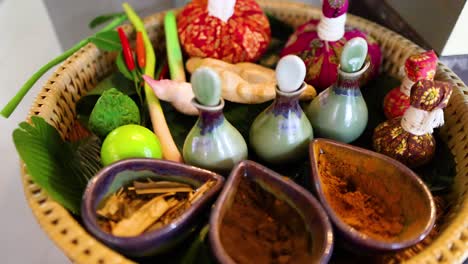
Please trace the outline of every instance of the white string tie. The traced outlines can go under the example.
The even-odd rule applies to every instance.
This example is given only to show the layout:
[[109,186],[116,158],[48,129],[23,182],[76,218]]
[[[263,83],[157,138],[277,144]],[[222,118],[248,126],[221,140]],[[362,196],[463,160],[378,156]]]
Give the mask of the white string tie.
[[210,16],[214,16],[223,21],[223,22],[227,22],[232,16],[234,13],[235,8],[236,0],[209,0],[208,3],[208,13]]
[[422,110],[412,106],[410,106],[405,112],[401,121],[401,125],[404,130],[412,134],[419,136],[426,134],[432,134],[434,128],[442,126],[444,123],[444,111],[440,108],[436,109],[432,111],[428,111]]
[[416,83],[415,82],[411,80],[408,76],[405,76],[403,80],[401,85],[400,86],[400,91],[404,94],[409,97],[410,95],[412,86]]
[[346,13],[345,13],[338,17],[334,18],[329,18],[323,15],[323,12],[317,29],[318,35],[321,40],[328,41],[332,42],[340,40],[344,35],[345,31],[346,15]]

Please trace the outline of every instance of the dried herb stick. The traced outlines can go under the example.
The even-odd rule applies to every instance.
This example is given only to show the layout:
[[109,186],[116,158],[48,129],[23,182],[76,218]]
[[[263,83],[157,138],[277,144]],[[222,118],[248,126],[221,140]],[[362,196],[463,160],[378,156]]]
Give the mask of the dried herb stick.
[[[147,83],[145,83],[144,90],[154,131],[160,140],[161,142],[163,153],[163,157],[168,160],[179,162],[183,161],[182,157],[173,139],[168,126],[158,98],[156,97],[151,88]],[[139,17],[128,3],[124,3],[122,6],[129,19],[137,31],[143,32],[142,35],[145,46],[146,56],[146,65],[144,70],[144,74],[154,78],[154,74],[156,61],[154,50],[150,41],[143,23],[140,17]]]
[[106,199],[97,212],[99,216],[98,222],[102,229],[116,236],[127,237],[137,236],[143,233],[155,230],[167,225],[179,217],[214,185],[215,181],[209,181],[205,183],[196,190],[189,185],[183,183],[166,181],[155,181],[149,180],[146,182],[141,182],[137,181],[133,182],[133,186],[123,187]]
[[127,19],[126,15],[122,14],[117,16],[105,27],[92,36],[85,39],[81,41],[71,48],[59,56],[55,58],[40,68],[37,72],[33,74],[27,82],[22,86],[18,92],[8,103],[5,107],[1,110],[0,115],[6,118],[8,118],[16,108],[35,83],[48,71],[53,67],[62,62],[80,49],[86,45],[99,35],[109,31],[113,29],[122,23]]

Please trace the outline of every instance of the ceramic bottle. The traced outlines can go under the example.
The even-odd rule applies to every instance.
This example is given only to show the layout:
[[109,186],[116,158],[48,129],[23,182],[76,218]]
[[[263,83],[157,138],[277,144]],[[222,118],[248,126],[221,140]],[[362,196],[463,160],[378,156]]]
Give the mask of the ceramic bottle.
[[216,72],[208,68],[200,68],[192,74],[191,81],[195,97],[191,102],[199,111],[199,117],[196,123],[189,133],[184,143],[183,150],[184,159],[186,163],[203,168],[223,173],[229,172],[236,164],[242,160],[246,159],[248,154],[247,145],[244,139],[237,129],[232,126],[225,118],[223,114],[224,101],[221,97],[221,82],[219,77]]
[[307,154],[308,145],[313,136],[313,130],[309,121],[300,106],[298,101],[300,94],[304,91],[305,87],[304,79],[306,72],[305,66],[302,60],[298,57],[294,55],[289,55],[282,58],[279,62],[276,69],[277,88],[276,89],[276,98],[272,104],[255,119],[250,129],[249,141],[252,148],[261,159],[272,164],[280,164],[297,160],[303,157]]
[[366,103],[360,91],[359,82],[361,77],[369,67],[369,63],[363,66],[367,53],[367,44],[365,40],[359,37],[351,40],[346,44],[342,52],[337,82],[332,86],[321,93],[312,101],[306,109],[306,113],[318,136],[346,143],[356,140],[365,130],[368,120],[368,111]]

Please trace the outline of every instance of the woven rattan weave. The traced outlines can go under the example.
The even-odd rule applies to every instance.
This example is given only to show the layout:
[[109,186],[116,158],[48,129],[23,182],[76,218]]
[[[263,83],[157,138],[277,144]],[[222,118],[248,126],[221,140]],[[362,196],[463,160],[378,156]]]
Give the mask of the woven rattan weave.
[[[446,66],[439,64],[436,79],[452,82],[455,88],[450,103],[445,111],[446,123],[442,130],[443,136],[455,157],[457,173],[451,195],[449,197],[451,204],[450,210],[444,221],[440,235],[426,248],[412,257],[407,263],[461,263],[468,255],[468,87]],[[78,99],[113,70],[115,55],[99,51],[93,44],[89,44],[67,59],[50,77],[35,100],[29,114],[42,116],[59,130],[63,137],[68,138],[72,132],[76,118],[75,105]],[[74,262],[90,264],[95,263],[132,263],[131,261],[97,241],[71,216],[69,212],[49,197],[46,192],[30,180],[23,163],[21,163],[25,195],[29,204],[40,225],[61,250]],[[418,46],[394,32],[361,18],[349,15],[347,24],[366,31],[380,43],[383,53],[383,71],[396,77],[400,67],[408,56],[421,50]],[[312,18],[319,18],[320,14],[319,10],[304,4],[262,0],[258,1],[265,10],[293,26],[297,26]],[[163,13],[159,13],[145,18],[145,23],[155,47],[162,49],[160,44],[164,43]],[[130,26],[126,26],[129,33],[133,30]]]

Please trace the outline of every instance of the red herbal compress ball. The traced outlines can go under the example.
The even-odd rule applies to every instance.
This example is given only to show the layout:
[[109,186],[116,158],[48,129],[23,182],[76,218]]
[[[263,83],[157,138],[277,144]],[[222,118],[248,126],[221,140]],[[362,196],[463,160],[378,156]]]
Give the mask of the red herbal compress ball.
[[257,3],[253,0],[193,0],[178,14],[178,31],[181,44],[185,52],[192,57],[207,57],[219,59],[232,63],[245,62],[251,62],[257,60],[266,50],[271,39],[270,25],[267,18]]

